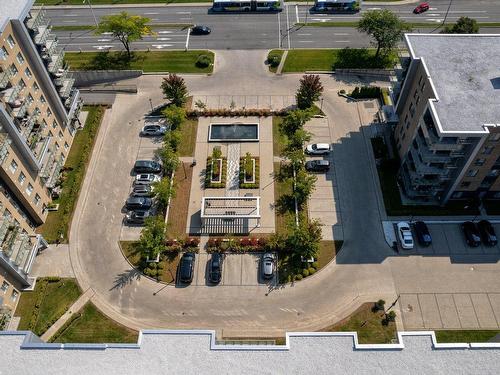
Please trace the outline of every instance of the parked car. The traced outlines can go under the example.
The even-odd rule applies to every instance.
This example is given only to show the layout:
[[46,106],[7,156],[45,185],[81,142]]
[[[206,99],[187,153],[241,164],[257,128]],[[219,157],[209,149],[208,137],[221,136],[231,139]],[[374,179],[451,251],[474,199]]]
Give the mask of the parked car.
[[269,279],[273,278],[275,271],[275,258],[273,254],[271,253],[265,253],[262,257],[262,274],[264,279]]
[[305,168],[307,171],[316,172],[325,172],[329,170],[330,166],[330,162],[326,160],[310,160],[305,163]]
[[142,135],[153,136],[161,136],[165,134],[167,130],[167,127],[162,125],[151,124],[149,125],[145,125],[142,129],[141,133]]
[[306,147],[305,152],[306,154],[313,155],[325,155],[330,153],[331,149],[329,144],[325,143],[318,143],[316,144],[311,144]]
[[497,245],[498,241],[494,228],[488,220],[482,220],[478,223],[478,227],[483,243],[489,246],[493,246]]
[[418,243],[422,246],[426,247],[431,245],[432,241],[432,238],[428,229],[427,225],[422,221],[416,221],[414,225],[415,232],[417,239]]
[[149,185],[153,183],[154,182],[160,181],[160,176],[153,174],[140,174],[136,176],[135,183],[137,185]]
[[420,4],[413,10],[413,13],[418,14],[422,13],[428,10],[429,10],[430,6],[428,2],[424,2]]
[[401,245],[403,249],[413,249],[414,245],[413,237],[412,234],[410,226],[408,222],[399,222],[397,225],[398,235]]
[[134,172],[139,174],[140,173],[149,173],[158,174],[162,172],[162,168],[161,164],[155,161],[151,160],[137,160],[134,165]]
[[138,197],[149,197],[153,196],[154,190],[154,188],[150,185],[135,185],[131,194],[131,196]]
[[462,223],[461,227],[465,237],[466,242],[469,246],[474,247],[478,247],[481,243],[479,230],[476,224],[470,221],[469,221]]
[[193,35],[207,35],[211,33],[211,29],[207,26],[203,25],[196,25],[191,29],[190,34]]
[[126,216],[126,221],[131,224],[144,224],[146,219],[152,216],[151,212],[148,210],[143,210],[139,211],[129,211]]
[[194,265],[195,261],[195,254],[193,253],[185,253],[182,257],[180,261],[179,267],[179,271],[180,281],[184,283],[191,283],[193,278]]
[[214,253],[211,258],[209,266],[209,280],[211,283],[218,284],[221,280],[222,275],[223,255],[219,253]]
[[152,206],[152,200],[151,198],[143,197],[129,197],[126,202],[126,208],[129,210],[147,210],[151,208]]

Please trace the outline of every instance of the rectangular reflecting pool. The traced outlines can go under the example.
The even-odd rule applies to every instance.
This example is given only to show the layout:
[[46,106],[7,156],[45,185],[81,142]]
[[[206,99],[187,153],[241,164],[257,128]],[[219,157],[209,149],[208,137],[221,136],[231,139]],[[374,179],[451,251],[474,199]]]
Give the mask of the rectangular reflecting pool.
[[234,123],[236,124],[210,124],[209,135],[209,141],[224,142],[244,142],[259,141],[259,133],[258,124],[254,123],[250,124]]

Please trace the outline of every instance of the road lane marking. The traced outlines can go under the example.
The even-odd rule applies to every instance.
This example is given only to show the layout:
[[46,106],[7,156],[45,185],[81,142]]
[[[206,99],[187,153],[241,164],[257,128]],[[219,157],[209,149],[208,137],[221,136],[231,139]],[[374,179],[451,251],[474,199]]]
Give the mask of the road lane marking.
[[158,34],[168,34],[173,33],[173,31],[169,31],[163,30],[162,31],[158,31]]
[[296,22],[299,23],[299,16],[298,9],[298,5],[295,6],[296,16]]
[[300,33],[296,35],[300,36],[310,36],[313,34],[307,33]]
[[99,50],[111,48],[114,46],[111,45],[104,45],[100,46],[93,46],[93,48],[95,48]]
[[80,15],[78,14],[64,14],[59,16],[66,17],[75,17]]
[[183,20],[190,20],[193,18],[189,17],[181,17],[178,19]]
[[158,41],[166,41],[171,40],[171,38],[167,38],[161,37],[163,38],[157,38]]
[[341,43],[350,43],[350,40],[337,40],[334,42]]
[[351,35],[348,33],[335,33],[333,35],[338,36],[342,36]]
[[371,8],[367,8],[367,10],[380,10],[383,8],[377,7],[373,7]]
[[111,39],[99,39],[96,41],[101,42],[110,42],[113,40]]
[[156,12],[145,12],[144,15],[157,15],[160,13]]
[[74,20],[64,20],[61,22],[66,23],[75,23],[78,21]]
[[182,11],[180,12],[176,12],[176,14],[191,14],[191,12],[186,11]]
[[298,40],[299,43],[314,43],[314,41],[306,40]]
[[287,33],[288,49],[291,49],[290,34],[289,14],[289,7],[290,6],[286,5],[286,13],[287,29]]
[[152,44],[152,48],[153,47],[157,49],[162,49],[166,47],[170,47],[173,45],[169,44]]
[[277,13],[278,23],[278,48],[281,48],[281,26],[280,17],[280,13]]
[[188,27],[187,34],[187,35],[186,43],[185,48],[187,52],[189,45],[189,41],[190,33],[191,29],[189,28]]

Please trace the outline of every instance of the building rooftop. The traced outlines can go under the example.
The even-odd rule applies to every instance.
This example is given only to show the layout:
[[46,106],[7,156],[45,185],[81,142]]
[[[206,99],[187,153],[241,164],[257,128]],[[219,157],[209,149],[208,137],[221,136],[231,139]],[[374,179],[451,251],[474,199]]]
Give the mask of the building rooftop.
[[35,0],[0,0],[0,32],[3,32],[7,24],[10,19],[24,19],[28,13],[32,6]]
[[463,35],[429,34],[407,34],[406,39],[412,58],[421,58],[424,62],[434,88],[436,100],[431,103],[439,120],[440,131],[447,132],[485,133],[484,125],[495,125],[500,126],[500,35],[484,34]]

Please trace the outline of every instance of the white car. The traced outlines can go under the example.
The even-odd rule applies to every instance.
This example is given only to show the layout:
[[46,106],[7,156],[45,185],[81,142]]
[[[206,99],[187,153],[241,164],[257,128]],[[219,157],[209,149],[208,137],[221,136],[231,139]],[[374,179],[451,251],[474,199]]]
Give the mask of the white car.
[[330,153],[331,149],[329,144],[323,143],[318,143],[316,144],[311,144],[306,147],[305,152],[306,154],[311,155],[325,155]]
[[150,124],[151,125],[146,125],[142,128],[141,133],[142,134],[148,136],[160,136],[164,135],[167,131],[167,127],[162,125]]
[[154,182],[160,181],[160,176],[153,174],[139,174],[136,176],[135,183],[137,185],[149,185],[153,183]]
[[410,226],[408,222],[399,222],[397,225],[398,235],[401,245],[403,249],[413,249],[414,245],[414,242]]

